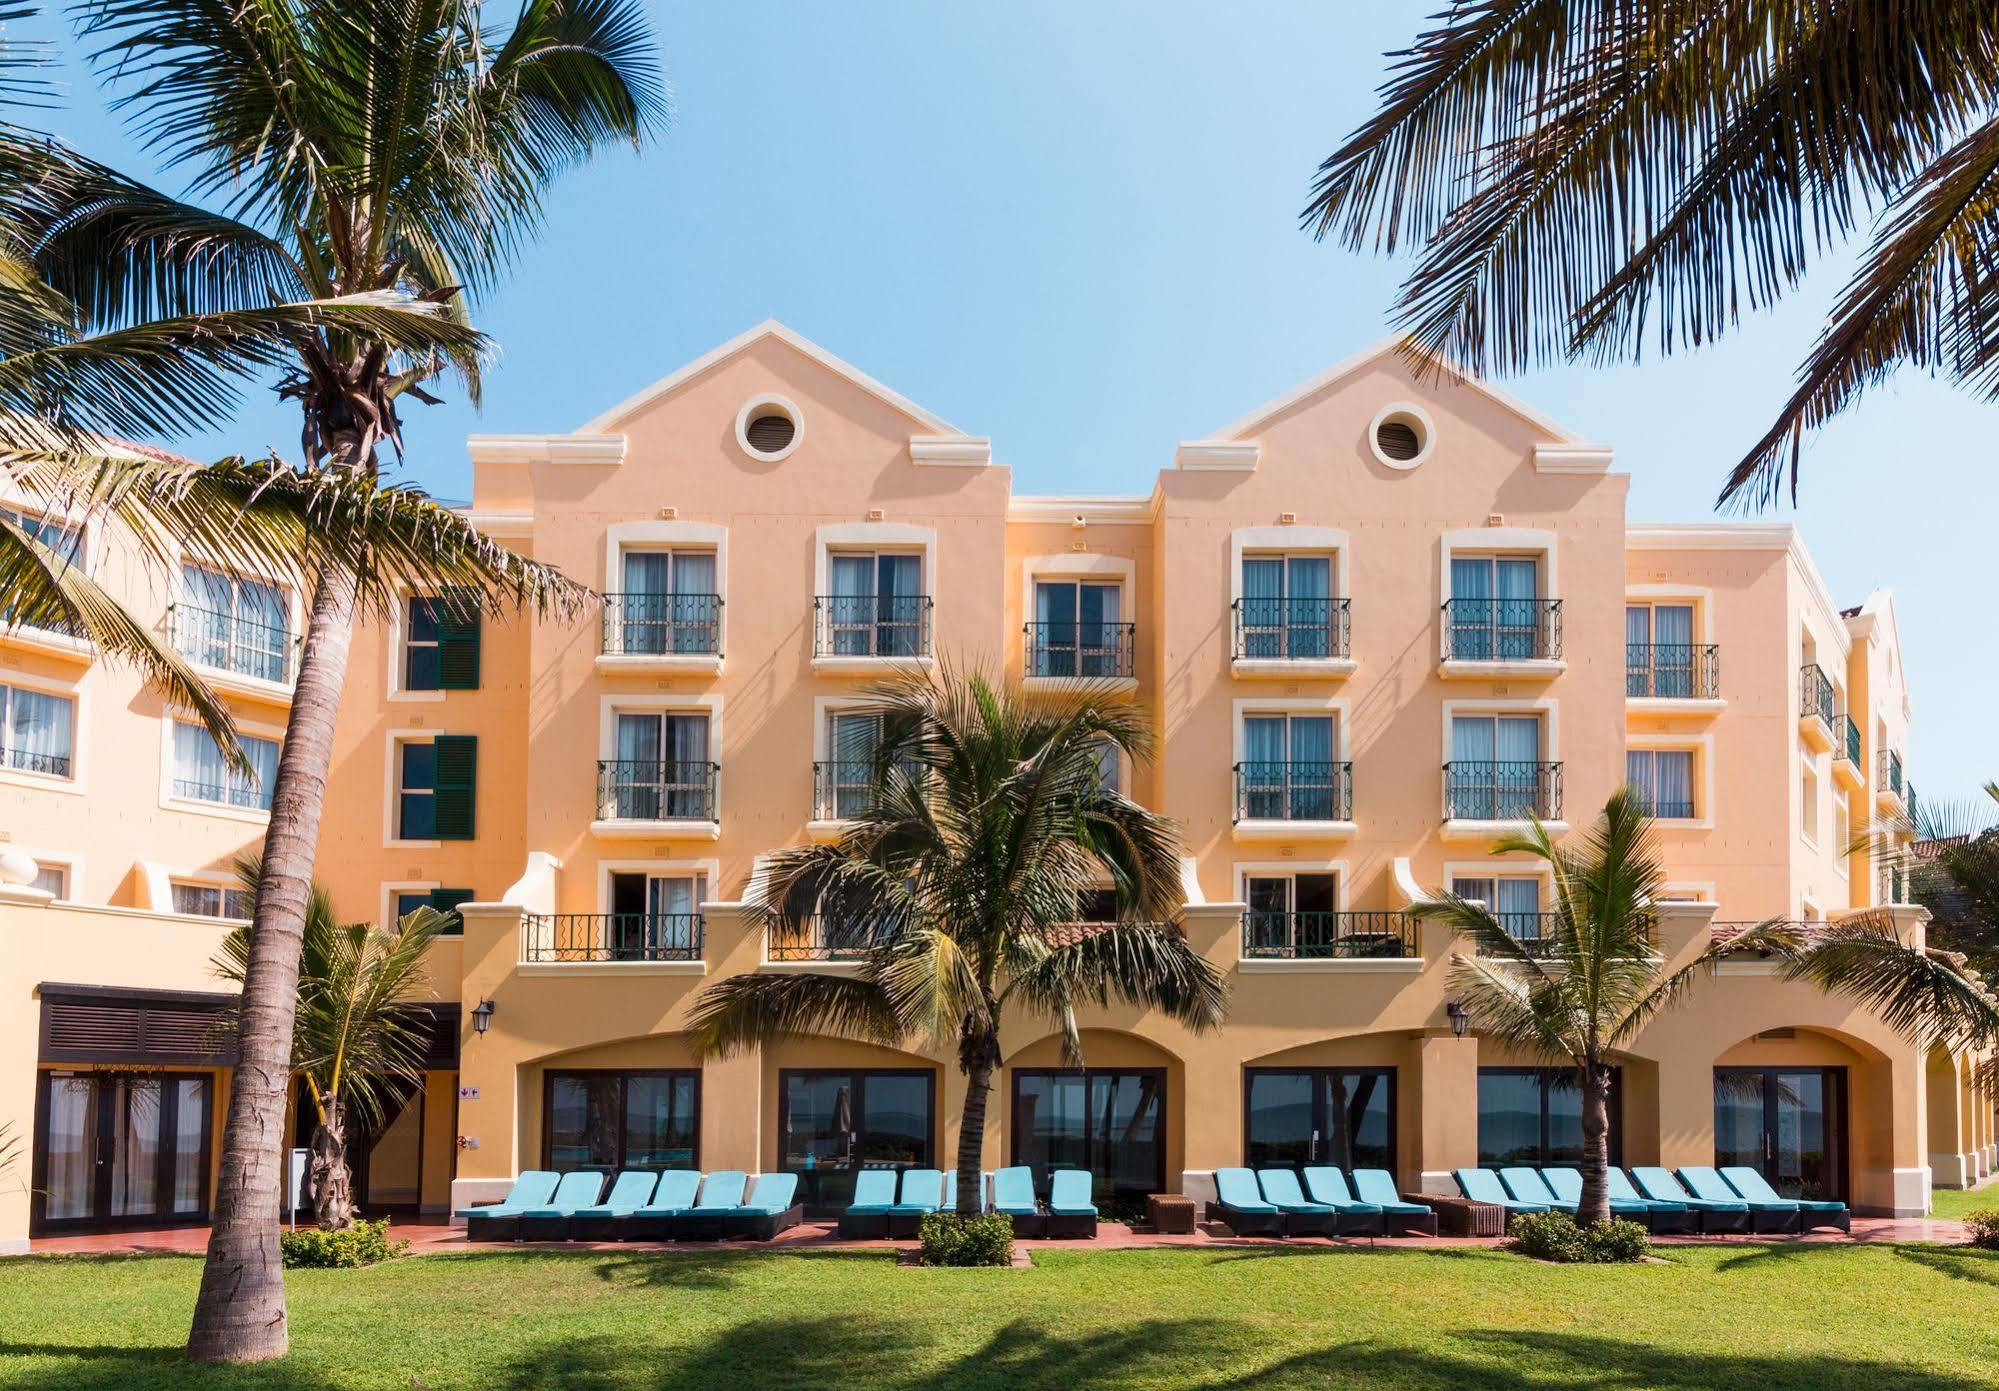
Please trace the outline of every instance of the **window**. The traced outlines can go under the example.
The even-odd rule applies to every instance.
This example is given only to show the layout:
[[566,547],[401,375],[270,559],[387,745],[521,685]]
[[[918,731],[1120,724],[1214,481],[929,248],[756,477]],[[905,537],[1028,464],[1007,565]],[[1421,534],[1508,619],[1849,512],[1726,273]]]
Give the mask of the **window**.
[[1239,785],[1238,818],[1243,819],[1338,821],[1349,818],[1343,765],[1337,763],[1334,719],[1328,714],[1279,714],[1244,715],[1243,722],[1243,762],[1238,766]]
[[[80,527],[64,524],[46,516],[13,508],[0,507],[0,518],[12,523],[28,536],[55,553],[58,559],[70,565],[81,567],[83,563],[83,533]],[[75,635],[75,625],[65,617],[52,614],[27,625],[46,631]],[[0,627],[12,621],[12,611],[0,607]]]
[[875,750],[882,734],[879,715],[837,713],[828,714],[826,745],[830,758],[818,768],[816,814],[822,819],[850,819],[861,815],[872,798]]
[[1242,562],[1242,584],[1239,617],[1238,655],[1247,659],[1310,660],[1346,654],[1345,606],[1332,595],[1332,559],[1325,555],[1244,555]]
[[397,923],[417,909],[427,907],[446,916],[446,924],[439,929],[439,936],[460,936],[463,932],[463,922],[457,911],[459,905],[475,900],[475,890],[461,888],[439,888],[427,890],[413,890],[399,891],[396,896],[395,915]]
[[410,597],[407,605],[403,660],[403,688],[410,691],[471,690],[479,687],[481,635],[481,618],[476,599],[444,595]]
[[[1572,1070],[1564,1068],[1480,1068],[1478,1076],[1478,1125],[1479,1165],[1485,1167],[1522,1166],[1526,1167],[1577,1166],[1582,1160],[1581,1096]],[[1608,1151],[1610,1164],[1621,1165],[1621,1070],[1613,1068],[1608,1099]]]
[[802,440],[802,422],[797,408],[783,397],[763,396],[752,399],[741,408],[736,419],[736,435],[739,445],[754,458],[766,462],[777,462],[789,456]]
[[1634,749],[1627,751],[1627,781],[1640,793],[1649,816],[1666,819],[1692,819],[1696,814],[1694,791],[1694,753],[1690,750],[1656,750]]
[[1013,1162],[1032,1168],[1036,1190],[1046,1193],[1054,1170],[1083,1168],[1093,1176],[1093,1199],[1100,1205],[1142,1205],[1147,1194],[1164,1191],[1166,1070],[1157,1068],[1061,1070],[1015,1069],[1013,1073]]
[[269,812],[281,746],[277,741],[238,733],[239,742],[252,770],[247,773],[229,766],[211,735],[200,725],[174,722],[171,794],[179,799]]
[[1450,563],[1451,595],[1447,616],[1447,657],[1462,661],[1523,660],[1553,656],[1552,607],[1540,598],[1540,563],[1535,557],[1453,554]]
[[844,551],[829,553],[827,560],[830,594],[820,597],[817,654],[822,656],[909,657],[929,655],[929,598],[922,593],[923,556],[917,552],[874,552]]
[[1245,1073],[1245,1164],[1253,1168],[1328,1165],[1343,1168],[1381,1168],[1395,1172],[1395,1070],[1391,1068],[1322,1068],[1296,1069],[1248,1068]]
[[544,1153],[547,1167],[559,1171],[687,1170],[698,1167],[698,1101],[700,1073],[692,1070],[598,1071],[548,1072],[545,1083]]
[[1079,892],[1077,896],[1074,921],[1081,923],[1109,923],[1120,921],[1117,891],[1111,887],[1098,887]]
[[1685,603],[1627,604],[1627,697],[1686,698],[1712,692],[1695,687],[1707,685],[1696,665],[1703,652],[1694,645],[1694,606]]
[[706,896],[706,877],[700,874],[655,875],[643,872],[615,872],[609,875],[610,912],[606,927],[606,947],[610,960],[666,960],[699,959],[702,933],[700,906]]
[[1339,875],[1333,872],[1309,872],[1294,874],[1253,874],[1244,879],[1244,899],[1246,907],[1245,954],[1254,957],[1325,957],[1339,954]]
[[1819,837],[1819,782],[1814,755],[1802,745],[1799,750],[1800,764],[1800,832],[1806,840],[1816,844]]
[[244,889],[197,882],[173,881],[170,886],[173,911],[178,914],[248,921],[252,916],[251,894]]
[[476,791],[476,736],[437,735],[433,739],[404,741],[398,745],[397,838],[410,841],[474,839]]
[[1542,936],[1542,879],[1538,876],[1502,876],[1453,877],[1450,891],[1459,898],[1482,902],[1498,921],[1515,939],[1524,943],[1536,941]]
[[609,630],[621,644],[608,650],[630,655],[713,654],[719,652],[721,603],[717,583],[717,554],[710,550],[625,551],[622,555],[622,594],[612,596],[615,621]]
[[1519,820],[1533,814],[1545,817],[1556,814],[1552,765],[1542,762],[1542,724],[1537,715],[1454,715],[1447,781],[1448,816],[1476,820]]
[[608,817],[617,819],[710,821],[716,819],[714,765],[710,757],[710,719],[706,712],[617,712],[614,725],[615,757],[603,764],[604,784],[600,796]]
[[1123,795],[1122,771],[1123,753],[1116,743],[1108,739],[1099,739],[1092,742],[1091,755],[1097,770],[1097,791],[1101,796],[1114,797]]
[[779,1169],[799,1176],[799,1196],[808,1217],[837,1216],[852,1200],[857,1173],[865,1169],[903,1170],[932,1167],[935,1152],[936,1073],[929,1069],[887,1069],[868,1071],[786,1068],[778,1076]]
[[183,564],[181,575],[182,598],[174,613],[174,635],[177,649],[191,660],[209,668],[279,683],[291,680],[292,635],[289,628],[289,606],[284,592],[273,585],[241,578],[193,564]]
[[16,686],[0,685],[0,767],[65,779],[72,776],[74,701],[67,697]]
[[69,885],[69,867],[64,864],[38,860],[36,876],[29,887],[49,894],[58,900],[67,900]]
[[1132,625],[1120,621],[1122,589],[1119,583],[1068,581],[1040,581],[1035,584],[1035,612],[1027,630],[1028,675],[1036,677],[1069,678],[1127,677],[1133,675]]

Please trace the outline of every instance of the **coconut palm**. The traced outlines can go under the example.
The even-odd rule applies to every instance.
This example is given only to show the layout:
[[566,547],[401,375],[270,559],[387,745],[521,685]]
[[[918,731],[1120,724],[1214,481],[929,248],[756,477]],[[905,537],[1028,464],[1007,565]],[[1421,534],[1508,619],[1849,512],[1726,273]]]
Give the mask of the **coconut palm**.
[[1642,795],[1627,787],[1612,795],[1594,826],[1571,847],[1557,847],[1538,820],[1523,834],[1500,839],[1491,853],[1527,853],[1547,863],[1553,881],[1553,907],[1535,940],[1518,939],[1484,903],[1441,892],[1412,911],[1444,923],[1468,940],[1476,952],[1452,957],[1449,984],[1482,1039],[1571,1070],[1581,1099],[1583,1187],[1578,1220],[1590,1224],[1610,1221],[1608,1188],[1608,1094],[1613,1059],[1658,1015],[1675,1006],[1726,955],[1740,951],[1790,958],[1801,946],[1794,928],[1771,921],[1726,941],[1710,943],[1691,961],[1669,972],[1656,957],[1652,906],[1664,882]]
[[1700,346],[1796,289],[1808,272],[1865,234],[1867,243],[1788,399],[1728,477],[1722,498],[1767,504],[1788,480],[1795,495],[1802,438],[1905,364],[1949,378],[1988,399],[1999,393],[1999,303],[1989,270],[1999,244],[1999,9],[1981,0],[1823,0],[1479,0],[1451,5],[1394,60],[1377,112],[1322,164],[1302,220],[1318,237],[1416,255],[1392,315],[1419,357],[1446,355],[1476,372],[1515,371],[1555,359],[1636,360],[1647,345],[1663,353]]
[[[339,924],[328,891],[315,882],[310,895],[303,943],[291,1061],[293,1075],[315,1110],[307,1182],[316,1223],[326,1230],[350,1227],[354,1214],[346,1146],[350,1121],[376,1131],[422,1082],[431,1019],[420,1003],[432,993],[423,971],[430,946],[448,923],[445,915],[425,906],[405,915],[392,931],[367,923]],[[246,925],[225,937],[215,961],[218,976],[241,986],[249,968],[252,928]],[[260,870],[253,856],[236,864],[245,889],[254,894]]]
[[[392,294],[435,305],[461,330],[469,320],[469,295],[493,286],[540,219],[547,186],[608,143],[640,144],[662,119],[666,102],[642,9],[636,0],[525,0],[509,29],[489,26],[477,0],[80,0],[71,8],[92,56],[147,149],[191,176],[185,200],[114,177],[60,191],[34,245],[40,275],[102,329],[141,318],[213,315],[280,302]],[[283,1354],[288,1344],[275,1229],[283,1140],[280,1130],[302,936],[333,732],[357,615],[376,609],[385,590],[362,558],[319,566],[272,801],[245,985],[239,1058],[222,1148],[214,1226],[188,1350],[195,1360],[254,1360]],[[442,340],[418,352],[362,328],[290,334],[278,390],[300,407],[303,462],[377,483],[384,444],[401,451],[400,408],[449,375],[476,396],[480,363],[476,343]],[[427,518],[441,542],[492,567],[464,588],[490,607],[561,605],[576,595],[554,572],[479,549],[454,520]]]
[[[724,1055],[794,1034],[837,1034],[897,1047],[914,1039],[953,1049],[967,1082],[956,1160],[958,1213],[976,1214],[988,1099],[1006,1019],[1014,1011],[1045,1019],[1059,1031],[1065,1064],[1082,1065],[1079,1009],[1114,1002],[1158,1010],[1200,1032],[1222,1021],[1226,987],[1218,971],[1191,948],[1174,920],[1181,904],[1179,848],[1171,822],[1100,786],[1100,761],[1106,744],[1141,762],[1150,755],[1150,731],[1141,709],[1100,692],[1049,702],[948,672],[877,687],[864,711],[880,719],[867,803],[837,842],[785,850],[772,859],[764,899],[770,932],[857,955],[853,977],[767,971],[732,977],[705,989],[689,1017],[692,1046],[702,1056]],[[1117,920],[1079,924],[1079,903],[1105,879],[1114,887]]]

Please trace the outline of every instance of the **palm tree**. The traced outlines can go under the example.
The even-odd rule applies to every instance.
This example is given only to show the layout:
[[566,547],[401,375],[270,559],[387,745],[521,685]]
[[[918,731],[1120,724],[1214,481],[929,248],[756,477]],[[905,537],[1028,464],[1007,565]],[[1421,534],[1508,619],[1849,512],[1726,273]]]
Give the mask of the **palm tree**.
[[[192,176],[186,201],[113,176],[56,189],[34,245],[42,278],[103,329],[143,317],[219,315],[291,300],[344,300],[388,294],[440,307],[445,321],[469,334],[469,294],[492,286],[539,221],[548,184],[610,142],[640,145],[665,115],[665,97],[642,8],[633,0],[525,0],[510,30],[488,27],[477,0],[414,4],[389,0],[78,0],[72,13],[143,144]],[[357,615],[379,609],[392,589],[364,555],[319,565],[265,840],[213,1229],[187,1353],[197,1361],[246,1361],[281,1355],[289,1345],[275,1230],[294,1001],[332,736]],[[435,399],[426,385],[450,373],[477,397],[479,341],[440,336],[421,350],[361,327],[327,326],[288,334],[279,394],[300,405],[303,462],[377,485],[382,444],[401,450],[400,406]],[[496,612],[513,603],[560,607],[578,596],[557,574],[477,542],[459,520],[436,510],[424,520],[441,545],[459,552],[463,589]]]
[[[827,948],[858,954],[855,977],[760,972],[722,980],[703,991],[690,1015],[690,1037],[698,1056],[725,1055],[794,1034],[832,1033],[898,1047],[914,1038],[954,1049],[967,1083],[956,1160],[958,1213],[976,1215],[988,1098],[1009,1010],[1041,1016],[1059,1029],[1065,1064],[1083,1064],[1078,1009],[1115,1002],[1159,1010],[1199,1032],[1220,1026],[1226,985],[1216,969],[1192,949],[1173,919],[1181,905],[1178,841],[1171,822],[1100,786],[1100,759],[1107,745],[1139,761],[1150,754],[1151,734],[1142,710],[1097,692],[1046,702],[948,672],[937,678],[911,677],[876,688],[865,711],[881,720],[867,804],[838,842],[781,851],[770,867],[765,903],[771,933],[805,938],[816,922]],[[1079,902],[1106,878],[1115,890],[1117,921],[1078,924]]]
[[1581,1099],[1583,1148],[1580,1220],[1588,1225],[1610,1221],[1608,1188],[1608,1096],[1613,1058],[1658,1015],[1674,1006],[1729,952],[1760,952],[1786,959],[1799,949],[1796,931],[1780,923],[1764,923],[1725,943],[1711,943],[1689,963],[1667,972],[1655,956],[1652,906],[1664,882],[1641,795],[1626,787],[1613,794],[1593,828],[1574,848],[1557,848],[1537,820],[1525,834],[1499,839],[1490,853],[1528,853],[1546,862],[1553,880],[1553,909],[1538,940],[1528,943],[1516,937],[1484,904],[1443,892],[1412,911],[1448,924],[1473,945],[1477,954],[1453,956],[1448,979],[1481,1037],[1572,1071]]
[[1729,475],[1722,499],[1767,504],[1788,480],[1795,496],[1802,438],[1904,364],[1946,376],[1989,399],[1999,392],[1999,297],[1989,291],[1999,229],[1999,10],[1981,0],[1710,1],[1483,0],[1446,6],[1436,25],[1394,59],[1378,111],[1321,165],[1303,221],[1319,238],[1417,255],[1392,314],[1411,351],[1433,364],[1443,354],[1477,372],[1514,371],[1557,359],[1636,360],[1648,344],[1663,353],[1696,347],[1733,329],[1741,316],[1776,303],[1871,223],[1870,237],[1787,402]]
[[[346,1153],[348,1121],[376,1131],[422,1082],[431,1019],[419,1002],[431,993],[422,971],[429,949],[448,919],[427,906],[404,916],[392,931],[367,923],[339,924],[329,892],[315,882],[308,903],[291,1058],[293,1076],[303,1084],[316,1116],[307,1179],[316,1223],[333,1231],[349,1227],[355,1215]],[[228,934],[215,961],[218,976],[242,986],[250,963],[252,929],[246,926]],[[238,876],[253,894],[260,870],[253,856],[238,860]]]

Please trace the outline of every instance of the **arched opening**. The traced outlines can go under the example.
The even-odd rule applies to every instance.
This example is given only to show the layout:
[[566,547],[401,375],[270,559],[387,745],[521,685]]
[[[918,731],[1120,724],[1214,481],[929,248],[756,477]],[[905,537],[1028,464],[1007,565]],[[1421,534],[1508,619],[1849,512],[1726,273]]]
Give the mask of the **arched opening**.
[[765,1048],[761,1063],[762,1090],[771,1128],[760,1148],[763,1169],[797,1175],[799,1197],[809,1217],[837,1216],[852,1200],[858,1174],[870,1169],[905,1170],[951,1167],[946,1138],[946,1081],[937,1061],[917,1053],[832,1037],[790,1037]]
[[1383,1168],[1396,1175],[1420,1169],[1423,1099],[1421,1041],[1404,1034],[1366,1034],[1314,1041],[1244,1061],[1241,1073],[1241,1162],[1253,1168]]
[[654,1171],[703,1168],[703,1069],[681,1034],[655,1034],[595,1044],[548,1055],[522,1064],[518,1079],[519,1151],[526,1167],[616,1173],[628,1169]]
[[992,1105],[1000,1114],[1002,1149],[1008,1163],[1030,1167],[1038,1191],[1045,1192],[1052,1171],[1083,1168],[1092,1174],[1096,1203],[1110,1217],[1142,1212],[1147,1194],[1171,1190],[1183,1162],[1185,1071],[1180,1058],[1147,1038],[1110,1030],[1083,1030],[1083,1069],[1063,1065],[1059,1036],[1049,1035],[1019,1050],[1004,1063]]
[[1877,1049],[1836,1031],[1806,1027],[1775,1027],[1757,1033],[1716,1056],[1713,1069],[1713,1163],[1718,1167],[1740,1165],[1757,1170],[1785,1196],[1872,1201],[1861,1175],[1890,1173],[1894,1168],[1892,1065]]
[[1975,1147],[1968,1131],[1969,1116],[1963,1106],[1958,1064],[1948,1051],[1933,1047],[1927,1054],[1925,1070],[1928,1160],[1933,1186],[1964,1189],[1976,1180],[1975,1168],[1970,1151]]

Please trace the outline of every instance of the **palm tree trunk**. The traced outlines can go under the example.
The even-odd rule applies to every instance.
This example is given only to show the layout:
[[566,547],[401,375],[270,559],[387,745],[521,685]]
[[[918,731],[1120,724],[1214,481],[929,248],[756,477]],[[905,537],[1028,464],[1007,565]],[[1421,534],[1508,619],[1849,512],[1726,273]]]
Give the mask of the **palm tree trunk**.
[[982,1207],[981,1189],[984,1129],[992,1077],[998,1061],[997,1039],[986,1038],[963,1048],[968,1087],[962,1112],[956,1167],[957,1171],[955,1212],[961,1217],[970,1218],[980,1215]]
[[1578,1213],[1578,1222],[1586,1227],[1611,1221],[1607,1180],[1608,1150],[1608,1119],[1607,1096],[1609,1081],[1608,1069],[1593,1060],[1580,1069],[1583,1144],[1582,1189]]
[[351,1173],[345,1158],[345,1111],[338,1100],[327,1103],[326,1120],[316,1126],[312,1136],[309,1175],[316,1224],[323,1230],[344,1230],[352,1225],[354,1215],[351,1188]]
[[248,1362],[283,1356],[289,1347],[278,1233],[285,1146],[284,1129],[303,929],[337,714],[352,645],[357,586],[356,574],[344,569],[323,573],[316,588],[276,780],[263,854],[240,1014],[238,1050],[221,1153],[211,1238],[186,1351],[195,1362]]

